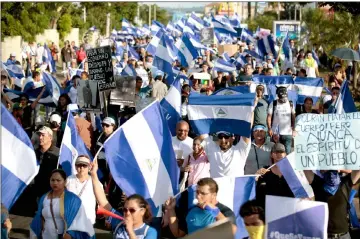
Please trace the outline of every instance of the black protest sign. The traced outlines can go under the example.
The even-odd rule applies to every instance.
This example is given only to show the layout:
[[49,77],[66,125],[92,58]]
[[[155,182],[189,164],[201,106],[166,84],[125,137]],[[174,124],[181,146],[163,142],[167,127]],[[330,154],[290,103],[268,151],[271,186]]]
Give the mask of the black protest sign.
[[111,50],[110,46],[103,46],[105,47],[93,48],[86,51],[88,63],[89,73],[89,79],[98,81],[99,91],[104,91],[110,89],[115,89],[115,83],[113,73]]
[[124,105],[128,106],[135,107],[135,94],[136,82],[136,78],[132,76],[116,76],[115,79],[116,85],[116,89],[112,90],[110,96],[110,104],[119,105]]
[[302,114],[297,117],[296,128],[297,135],[294,142],[294,148],[296,160],[296,169],[301,170],[321,170],[360,169],[360,131],[358,130],[360,127],[360,112],[353,112],[355,113],[339,114]]

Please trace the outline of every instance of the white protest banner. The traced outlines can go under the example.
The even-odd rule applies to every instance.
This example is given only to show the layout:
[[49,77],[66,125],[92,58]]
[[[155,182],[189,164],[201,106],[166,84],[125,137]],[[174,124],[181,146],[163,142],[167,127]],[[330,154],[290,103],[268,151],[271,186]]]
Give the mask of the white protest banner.
[[298,198],[292,198],[273,196],[266,195],[266,202],[265,211],[266,231],[265,238],[271,239],[298,238],[327,239],[328,216],[328,207],[327,203],[307,200],[305,200]]
[[349,169],[356,170],[360,169],[360,112],[353,112],[355,113],[339,114],[302,114],[296,118],[296,127],[297,135],[294,142],[294,148],[296,160],[296,169],[301,170],[330,170]]

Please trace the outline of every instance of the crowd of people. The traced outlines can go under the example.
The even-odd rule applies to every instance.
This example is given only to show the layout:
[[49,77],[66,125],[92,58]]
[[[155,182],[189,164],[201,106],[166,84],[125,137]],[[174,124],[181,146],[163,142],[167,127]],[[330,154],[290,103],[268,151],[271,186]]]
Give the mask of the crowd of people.
[[[224,218],[231,219],[234,234],[237,228],[234,212],[217,200],[218,185],[213,178],[229,176],[257,175],[256,198],[242,205],[240,212],[251,238],[263,238],[265,219],[265,195],[295,197],[278,167],[274,165],[292,152],[295,134],[295,116],[306,113],[325,114],[334,112],[334,103],[339,95],[342,82],[350,79],[351,75],[346,73],[347,66],[342,60],[335,60],[318,106],[314,108],[313,99],[308,96],[301,105],[289,100],[287,87],[278,87],[276,91],[277,99],[269,102],[264,85],[258,84],[255,89],[256,97],[251,125],[252,133],[251,137],[240,136],[224,130],[213,135],[196,135],[190,125],[186,110],[190,93],[196,92],[207,95],[227,87],[251,84],[251,78],[255,75],[277,76],[288,75],[295,77],[319,77],[319,67],[311,51],[299,50],[294,40],[289,40],[294,60],[292,64],[281,59],[281,53],[275,58],[269,54],[262,61],[258,61],[248,52],[254,49],[253,43],[238,42],[238,50],[234,56],[245,56],[246,63],[235,72],[214,71],[214,61],[224,56],[217,54],[216,45],[212,45],[197,58],[190,67],[183,67],[177,59],[173,64],[188,79],[181,82],[182,120],[176,124],[176,135],[171,139],[181,174],[179,180],[185,182],[186,187],[196,185],[197,206],[188,209],[186,190],[177,205],[175,198],[169,198],[163,205],[162,225],[153,216],[148,202],[140,194],[126,195],[112,177],[103,145],[115,130],[137,113],[136,107],[108,105],[108,116],[79,110],[77,99],[77,81],[89,81],[86,52],[91,46],[85,42],[78,47],[67,41],[61,50],[53,43],[49,44],[52,57],[53,73],[56,77],[56,67],[60,58],[63,65],[64,79],[58,79],[66,93],[61,94],[56,108],[46,107],[48,114],[42,118],[39,101],[47,88],[42,88],[36,100],[30,101],[25,91],[15,102],[4,93],[4,88],[16,89],[15,80],[3,70],[1,76],[1,92],[2,102],[10,111],[32,141],[40,169],[32,184],[28,186],[29,201],[37,202],[36,213],[31,224],[31,233],[38,238],[84,238],[94,234],[93,225],[98,221],[104,223],[112,232],[115,238],[181,238]],[[321,170],[319,176],[311,171],[303,171],[316,196],[307,200],[327,202],[329,206],[328,238],[350,239],[348,217],[348,201],[351,189],[359,184],[360,170]],[[145,50],[151,39],[140,37],[128,42],[120,42],[122,56],[116,44],[112,46],[114,74],[119,74],[128,65],[132,65],[137,74],[135,91],[138,104],[148,104],[154,100],[162,100],[170,90],[164,73],[153,68],[154,57]],[[58,169],[58,160],[68,114],[74,115],[78,133],[91,153],[98,156],[92,163],[87,155],[78,155],[75,164],[77,174],[67,177],[63,169]],[[43,44],[30,43],[23,51],[23,69],[31,73],[35,88],[40,83],[43,63]],[[96,215],[96,204],[120,216],[123,220],[112,217],[103,218]],[[201,80],[194,78],[194,72],[208,74],[210,80],[208,84],[202,84]],[[11,54],[6,64],[19,64],[15,54]],[[73,224],[82,224],[86,231],[71,230]],[[136,50],[139,58],[134,57],[127,49],[128,44]],[[68,68],[82,69],[82,73],[71,75]],[[12,224],[7,218],[3,227],[10,229]],[[104,174],[99,180],[98,169]]]

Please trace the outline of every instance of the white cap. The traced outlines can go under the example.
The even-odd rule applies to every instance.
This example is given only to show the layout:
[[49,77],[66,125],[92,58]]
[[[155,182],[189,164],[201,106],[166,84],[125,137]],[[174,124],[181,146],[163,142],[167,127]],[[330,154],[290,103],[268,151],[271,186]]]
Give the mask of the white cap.
[[53,114],[52,116],[51,114],[50,121],[49,119],[50,123],[56,122],[59,126],[61,122],[61,116],[58,114]]
[[12,57],[16,57],[16,53],[14,52],[13,52],[9,55]]
[[106,117],[102,122],[104,124],[111,125],[115,125],[115,120],[114,119],[110,117]]
[[42,127],[36,132],[40,133],[47,134],[51,136],[53,136],[53,132],[49,127],[45,126]]

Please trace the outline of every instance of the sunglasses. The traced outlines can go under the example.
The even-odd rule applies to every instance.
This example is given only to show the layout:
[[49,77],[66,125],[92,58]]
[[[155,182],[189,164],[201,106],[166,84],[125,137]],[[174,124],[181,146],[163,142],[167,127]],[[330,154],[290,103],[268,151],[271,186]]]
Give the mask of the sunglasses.
[[220,134],[222,135],[218,135],[218,139],[224,139],[222,138],[228,139],[231,137],[226,135]]
[[81,168],[86,168],[89,166],[85,164],[77,164],[75,166],[80,168],[83,167]]
[[106,128],[111,126],[107,124],[102,124],[102,127],[106,127]]
[[123,212],[125,213],[130,212],[132,214],[133,214],[138,211],[142,209],[143,208],[134,209],[136,208],[123,208]]

